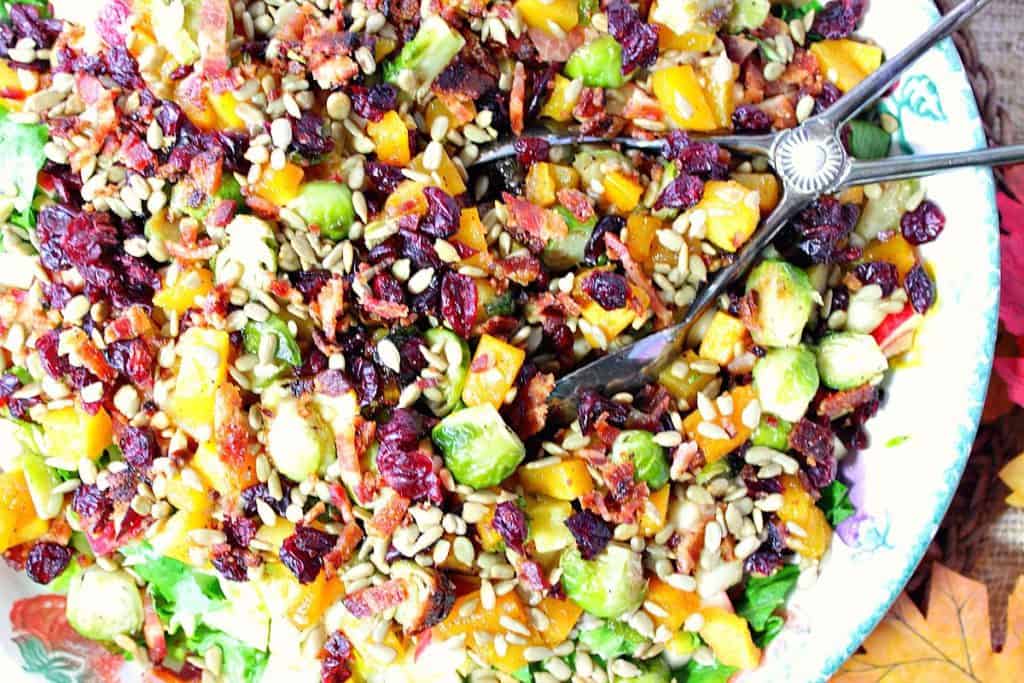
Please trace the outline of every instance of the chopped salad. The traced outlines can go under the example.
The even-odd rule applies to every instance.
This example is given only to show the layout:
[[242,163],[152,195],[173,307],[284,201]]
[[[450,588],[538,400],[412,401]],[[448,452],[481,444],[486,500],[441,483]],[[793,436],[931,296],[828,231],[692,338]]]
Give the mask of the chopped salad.
[[[600,387],[582,389],[571,423],[550,413],[546,402],[558,376],[677,321],[708,278],[732,260],[780,200],[780,182],[764,165],[700,139],[700,133],[787,129],[824,110],[881,64],[882,50],[856,34],[867,0],[514,0],[133,0],[4,2],[0,19],[0,411],[0,547],[8,564],[65,597],[69,625],[166,681],[469,681],[678,683],[722,680],[755,668],[786,622],[786,600],[798,584],[813,582],[837,526],[856,513],[836,465],[867,445],[865,426],[885,397],[882,382],[935,302],[935,286],[917,247],[939,237],[946,219],[916,180],[872,185],[821,198],[794,219],[750,273],[692,328],[686,349],[640,392],[609,395]],[[601,138],[624,135],[664,141],[661,154],[627,152],[610,145],[555,147],[527,131],[560,124]],[[875,110],[843,131],[844,143],[860,159],[886,156],[897,122]],[[474,167],[486,144],[514,138],[516,158]]]

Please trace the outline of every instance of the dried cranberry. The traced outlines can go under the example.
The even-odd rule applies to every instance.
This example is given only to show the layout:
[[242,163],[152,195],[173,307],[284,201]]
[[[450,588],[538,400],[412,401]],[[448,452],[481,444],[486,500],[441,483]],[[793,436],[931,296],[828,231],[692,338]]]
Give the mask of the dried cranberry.
[[302,270],[290,272],[288,276],[292,286],[302,294],[304,300],[308,303],[314,300],[319,294],[324,285],[331,279],[332,275],[330,271],[323,269],[314,269],[312,270]]
[[379,84],[368,88],[360,86],[354,86],[350,93],[352,107],[356,114],[370,121],[377,122],[381,120],[386,112],[395,110],[398,104],[397,99],[397,90],[389,84]]
[[337,536],[300,523],[296,528],[293,538],[295,538],[296,547],[312,555],[323,556],[330,552],[334,547],[337,542]]
[[240,497],[240,503],[243,514],[250,517],[257,514],[256,502],[261,499],[277,514],[284,515],[290,501],[291,483],[283,478],[282,483],[282,497],[278,499],[273,498],[270,494],[267,484],[263,483],[253,485],[243,490]]
[[403,384],[407,384],[415,381],[422,369],[426,367],[427,362],[421,350],[425,345],[423,341],[420,337],[413,336],[408,338],[400,345],[399,350],[401,359],[400,368],[400,374]]
[[742,105],[737,107],[732,116],[732,120],[735,130],[749,132],[767,132],[771,130],[772,126],[772,122],[769,116],[765,111],[754,105]]
[[72,499],[72,508],[79,517],[93,521],[104,518],[112,509],[111,502],[95,484],[84,484],[75,489]]
[[401,256],[409,259],[418,269],[427,268],[434,268],[436,272],[443,264],[433,245],[433,241],[422,234],[408,230],[400,230],[401,245],[400,252]]
[[913,245],[921,245],[935,240],[942,232],[946,223],[946,217],[939,207],[929,200],[925,200],[913,211],[904,214],[901,220],[901,230],[904,238]]
[[248,581],[248,575],[247,552],[243,549],[225,544],[221,544],[212,549],[210,561],[215,570],[226,579],[235,582],[243,582]]
[[625,427],[630,413],[628,406],[607,399],[595,390],[591,389],[584,389],[580,391],[578,402],[580,406],[578,410],[580,425],[584,434],[588,434],[593,426],[598,420],[602,414],[606,414],[608,423],[619,428]]
[[525,554],[524,545],[527,534],[527,522],[525,513],[517,504],[511,501],[505,501],[496,506],[491,524],[493,528],[497,531],[508,547],[520,553]]
[[109,364],[123,376],[138,387],[151,387],[153,378],[153,372],[156,362],[155,354],[148,344],[140,338],[128,340],[118,340],[111,343],[105,351],[105,356]]
[[279,556],[282,562],[297,578],[300,583],[305,584],[315,580],[323,566],[323,556],[332,550],[337,540],[337,537],[304,525],[296,526],[296,532],[284,540],[280,549]]
[[351,643],[341,631],[335,631],[328,640],[324,647],[324,656],[321,665],[321,683],[343,683],[351,678],[350,661],[353,655]]
[[414,450],[429,429],[425,417],[416,411],[402,408],[394,409],[389,420],[378,424],[377,435],[381,447],[400,450]]
[[41,584],[48,584],[66,569],[72,557],[72,552],[70,548],[56,543],[45,541],[39,541],[33,545],[28,554],[26,565],[26,573],[32,581]]
[[814,459],[813,464],[809,462],[805,463],[804,470],[810,482],[815,488],[820,489],[824,488],[835,480],[837,472],[837,462],[834,456],[830,455]]
[[826,5],[815,17],[811,31],[827,39],[839,39],[846,38],[854,32],[863,17],[867,7],[866,0],[834,0]]
[[833,433],[829,427],[817,424],[805,418],[795,424],[790,433],[788,441],[790,447],[802,455],[810,461],[823,462],[834,458],[834,450]]
[[675,160],[681,172],[692,175],[697,175],[705,179],[726,179],[729,173],[728,158],[729,154],[716,144],[708,142],[694,142],[685,132],[674,130],[667,136],[665,144],[665,156],[670,159]]
[[871,261],[857,266],[854,270],[854,274],[864,285],[875,284],[880,286],[883,296],[889,296],[898,284],[899,278],[898,268],[893,264],[885,261]]
[[329,152],[333,147],[333,142],[324,133],[324,123],[320,116],[311,112],[305,112],[300,119],[292,119],[292,141],[289,149],[309,159],[315,159]]
[[22,386],[21,380],[15,375],[11,373],[5,373],[0,378],[0,407],[5,406],[9,400],[11,395]]
[[160,451],[154,432],[148,428],[126,426],[121,432],[119,443],[125,461],[139,473],[146,473],[156,458],[160,456]]
[[526,120],[531,120],[537,117],[552,88],[554,76],[558,74],[560,69],[558,64],[552,63],[542,70],[531,74],[529,92],[525,114]]
[[843,204],[831,197],[822,197],[798,215],[790,224],[780,238],[779,245],[787,257],[803,265],[844,262],[860,256],[859,250],[852,250],[847,244],[849,235],[853,232],[860,214],[859,208],[853,204]]
[[744,568],[747,573],[763,576],[769,576],[775,573],[783,564],[782,554],[765,546],[769,545],[765,543],[756,551],[747,558],[744,563]]
[[124,88],[129,89],[135,89],[143,86],[143,81],[135,58],[122,45],[106,49],[104,53],[107,64],[107,71],[113,81]]
[[366,177],[368,181],[370,190],[383,195],[388,195],[395,191],[396,187],[406,179],[399,168],[375,161],[367,161],[365,165]]
[[923,314],[931,307],[934,301],[934,286],[930,277],[920,264],[916,264],[906,275],[904,281],[904,288],[908,295],[911,304],[915,311]]
[[247,548],[250,542],[255,538],[259,525],[255,520],[245,517],[227,517],[223,523],[223,530],[230,545],[240,548]]
[[833,288],[832,293],[831,311],[847,310],[849,304],[850,296],[848,288],[844,285],[840,284]]
[[612,530],[602,518],[587,510],[581,510],[571,515],[565,522],[576,541],[577,546],[582,557],[587,560],[593,559],[605,548],[612,537]]
[[387,272],[381,272],[374,276],[371,284],[375,297],[384,301],[395,303],[404,303],[404,289],[401,283],[391,274]]
[[9,11],[9,18],[16,35],[20,38],[30,38],[35,42],[35,46],[40,49],[50,48],[63,28],[62,22],[58,20],[45,18],[41,15],[40,7],[27,4],[11,4]]
[[820,93],[815,99],[814,115],[819,115],[828,109],[838,101],[842,97],[842,92],[833,84],[829,82],[825,82]]
[[616,273],[605,271],[595,271],[583,281],[583,291],[604,309],[608,311],[623,308],[626,304],[629,289],[625,277]]
[[637,10],[627,0],[615,0],[607,6],[608,31],[622,46],[622,74],[628,74],[641,67],[649,66],[654,63],[658,52],[658,33],[655,27],[642,21]]
[[40,361],[44,371],[54,379],[61,379],[72,369],[67,357],[58,355],[59,339],[59,330],[50,330],[36,339],[36,348],[39,354]]
[[661,210],[667,208],[685,210],[694,206],[701,200],[704,187],[703,181],[698,177],[684,174],[674,180],[664,189],[654,205],[654,210]]
[[448,238],[458,230],[461,210],[455,199],[439,188],[431,186],[424,189],[423,193],[427,201],[428,210],[426,215],[420,223],[419,230],[435,238]]
[[356,383],[356,389],[361,405],[369,405],[375,402],[381,394],[382,389],[380,373],[372,362],[363,358],[356,358],[352,365],[352,373]]
[[542,138],[525,136],[516,138],[514,146],[518,163],[524,168],[528,168],[535,163],[548,161],[550,150],[550,144]]
[[385,483],[401,495],[414,501],[426,499],[438,504],[444,499],[440,479],[434,468],[434,463],[429,453],[419,449],[409,450],[381,447],[378,452],[376,460],[378,469]]
[[594,228],[584,248],[584,265],[596,265],[601,257],[606,255],[606,247],[604,237],[605,232],[619,235],[626,225],[625,219],[619,216],[607,215],[600,218]]
[[477,291],[474,282],[469,276],[449,271],[444,275],[441,286],[441,311],[444,319],[456,333],[463,337],[469,338],[477,315]]

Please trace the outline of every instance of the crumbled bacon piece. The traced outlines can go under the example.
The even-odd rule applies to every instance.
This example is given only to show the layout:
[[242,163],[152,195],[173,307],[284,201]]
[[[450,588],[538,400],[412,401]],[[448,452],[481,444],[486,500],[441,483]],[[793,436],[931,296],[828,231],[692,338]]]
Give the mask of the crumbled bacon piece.
[[342,530],[335,546],[324,558],[325,570],[332,573],[347,563],[352,557],[364,535],[361,527],[354,520],[348,522]]
[[817,413],[830,419],[834,420],[851,412],[862,405],[866,404],[875,399],[876,395],[876,389],[867,383],[854,389],[832,392],[826,395],[819,403]]
[[595,215],[593,207],[590,201],[584,193],[578,190],[570,188],[561,188],[556,194],[558,201],[571,212],[576,219],[581,222],[585,222],[590,220]]
[[509,424],[518,435],[525,439],[537,434],[544,428],[548,412],[547,399],[555,385],[554,375],[547,373],[539,373],[534,365],[528,364],[523,367],[517,381],[518,389],[515,399],[506,411],[506,417]]
[[345,303],[344,296],[346,287],[343,279],[335,274],[322,288],[317,297],[316,306],[324,332],[328,339],[334,339],[337,329],[337,318],[344,314]]
[[607,463],[601,470],[607,488],[605,492],[593,491],[585,495],[581,500],[582,507],[599,515],[606,520],[614,524],[635,523],[643,510],[649,497],[649,490],[646,482],[637,482],[634,475],[634,465],[630,462],[618,464]]
[[661,300],[659,294],[651,281],[630,254],[628,248],[618,237],[611,233],[605,233],[604,237],[606,246],[612,258],[621,262],[626,272],[627,276],[633,284],[642,289],[649,297],[651,308],[660,326],[664,327],[669,325],[672,321],[672,314]]
[[514,69],[509,107],[509,114],[511,129],[517,135],[521,135],[525,127],[526,72],[523,63],[517,61]]
[[568,233],[568,227],[564,220],[555,213],[537,206],[526,200],[504,192],[503,198],[508,208],[510,216],[509,228],[511,233],[518,239],[523,242],[535,253],[541,252],[550,240],[564,238]]
[[393,579],[382,584],[361,589],[343,599],[343,604],[350,613],[357,618],[366,618],[397,606],[407,598],[407,590],[404,579]]
[[410,504],[410,500],[393,492],[387,502],[377,509],[372,519],[368,522],[368,526],[378,535],[388,539],[400,525],[405,516]]

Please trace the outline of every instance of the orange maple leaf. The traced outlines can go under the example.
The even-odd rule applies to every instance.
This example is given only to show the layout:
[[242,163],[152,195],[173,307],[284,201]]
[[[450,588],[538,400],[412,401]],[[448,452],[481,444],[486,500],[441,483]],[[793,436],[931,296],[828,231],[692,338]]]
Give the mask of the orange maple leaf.
[[1007,606],[1007,635],[1004,647],[998,653],[992,649],[987,589],[984,584],[966,578],[940,565],[936,565],[932,574],[926,618],[905,594],[901,595],[887,616],[863,644],[864,652],[853,656],[833,679],[833,683],[922,683],[927,682],[956,683],[1001,683],[1021,680],[1024,675],[1024,576],[1019,578]]

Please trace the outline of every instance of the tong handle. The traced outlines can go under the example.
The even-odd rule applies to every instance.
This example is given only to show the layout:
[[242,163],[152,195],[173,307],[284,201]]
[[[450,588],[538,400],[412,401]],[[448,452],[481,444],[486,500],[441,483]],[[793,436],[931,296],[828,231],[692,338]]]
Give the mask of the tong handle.
[[965,0],[912,42],[899,53],[885,62],[881,67],[866,78],[819,117],[833,127],[837,128],[857,115],[877,97],[883,94],[889,86],[897,80],[904,70],[936,44],[952,35],[968,20],[989,4],[992,0]]
[[1024,162],[1024,145],[1014,145],[969,151],[912,156],[895,157],[871,161],[854,161],[842,186],[849,186],[920,177],[937,172],[972,166],[998,166],[1015,164]]

